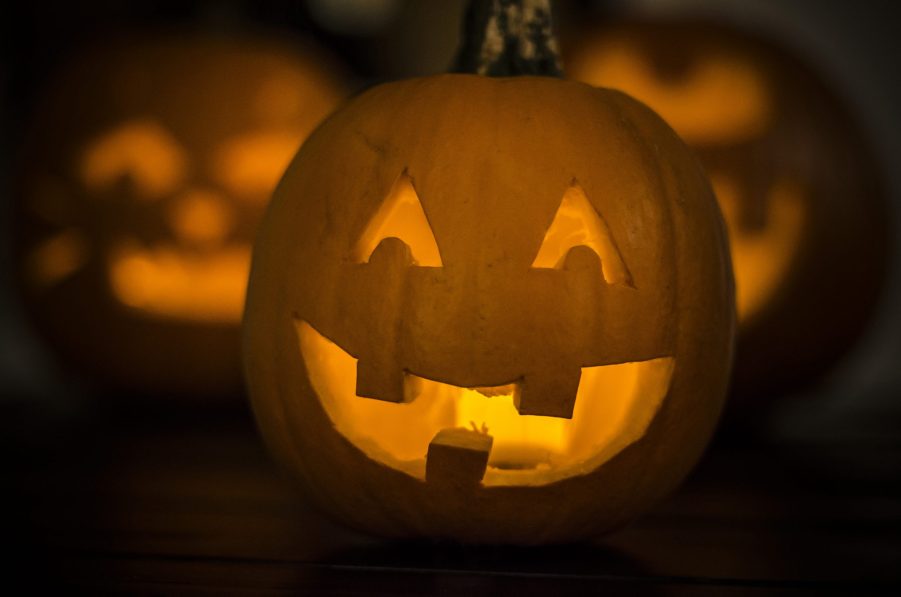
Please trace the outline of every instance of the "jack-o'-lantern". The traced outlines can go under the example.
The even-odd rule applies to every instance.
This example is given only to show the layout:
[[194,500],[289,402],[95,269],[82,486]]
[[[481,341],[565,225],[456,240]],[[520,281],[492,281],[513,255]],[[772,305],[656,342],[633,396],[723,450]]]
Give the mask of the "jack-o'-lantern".
[[239,329],[253,234],[274,186],[304,138],[336,104],[343,92],[315,53],[286,44],[249,38],[142,38],[99,48],[68,67],[56,81],[38,109],[24,155],[19,208],[20,281],[36,323],[63,357],[104,385],[145,394],[173,393],[198,396],[240,392]]
[[883,197],[874,160],[846,108],[815,74],[792,55],[768,42],[729,29],[726,25],[657,22],[613,25],[592,32],[573,44],[567,55],[567,74],[593,85],[623,90],[657,111],[699,155],[715,189],[730,232],[740,327],[734,390],[760,403],[764,398],[798,388],[822,372],[853,342],[874,304],[883,277],[886,234]]
[[[329,118],[305,143],[277,189],[256,240],[245,318],[244,354],[249,390],[260,429],[273,451],[322,507],[346,524],[384,536],[425,536],[481,542],[535,543],[571,540],[622,525],[684,477],[709,439],[723,402],[731,357],[734,301],[726,235],[715,199],[701,168],[675,133],[650,110],[623,94],[547,76],[498,78],[471,74],[451,74],[384,84],[362,93]],[[518,23],[520,2],[495,2],[495,10],[513,11],[500,27]]]

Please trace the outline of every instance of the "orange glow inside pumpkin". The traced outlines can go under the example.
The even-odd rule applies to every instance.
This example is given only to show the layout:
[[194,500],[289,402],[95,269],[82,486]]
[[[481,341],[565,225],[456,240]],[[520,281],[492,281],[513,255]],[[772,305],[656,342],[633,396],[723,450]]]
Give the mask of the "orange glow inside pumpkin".
[[606,223],[591,205],[583,190],[577,183],[567,189],[532,266],[538,268],[557,268],[561,266],[569,250],[574,247],[582,245],[590,248],[601,258],[602,270],[605,279],[609,284],[622,283],[631,285],[631,277],[613,241]]
[[[404,373],[406,402],[397,403],[361,397],[356,394],[357,360],[305,321],[294,321],[300,349],[311,383],[325,410],[340,434],[375,460],[423,480],[429,443],[444,429],[465,428],[489,434],[493,440],[483,485],[539,485],[594,469],[644,434],[668,391],[675,363],[672,357],[594,367],[582,367],[572,419],[548,416],[520,415],[515,404],[518,382],[496,387],[465,388]],[[606,283],[626,283],[631,277],[603,221],[576,183],[565,194],[532,267],[558,268],[571,247],[585,245],[602,255]],[[383,238],[392,237],[404,240],[419,265],[441,266],[437,245],[411,180],[405,173],[396,181],[384,203],[370,221],[354,250],[356,261],[364,262]]]
[[642,436],[662,403],[668,389],[675,362],[669,357],[634,363],[583,368],[572,419],[518,414],[513,400],[514,384],[500,388],[496,394],[487,388],[463,388],[406,374],[406,386],[417,386],[415,400],[400,404],[359,397],[355,395],[357,360],[304,322],[295,322],[300,346],[312,385],[326,412],[340,434],[371,457],[417,478],[425,479],[425,460],[429,445],[438,432],[452,427],[485,430],[493,439],[488,468],[481,482],[486,485],[540,485],[592,470]]

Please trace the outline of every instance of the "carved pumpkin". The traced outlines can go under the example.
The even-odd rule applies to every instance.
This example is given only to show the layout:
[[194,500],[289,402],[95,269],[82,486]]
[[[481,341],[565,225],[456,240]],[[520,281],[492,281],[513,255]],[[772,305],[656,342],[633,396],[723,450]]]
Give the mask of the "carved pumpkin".
[[712,431],[723,401],[731,356],[734,302],[725,230],[708,182],[682,142],[654,113],[625,95],[547,77],[492,78],[473,75],[445,75],[380,85],[351,100],[307,140],[276,192],[256,242],[245,319],[245,364],[254,410],[268,444],[321,506],[345,523],[376,534],[527,543],[570,540],[621,525],[675,485],[695,462]]
[[735,275],[740,330],[733,390],[759,403],[768,396],[791,391],[826,370],[856,338],[874,304],[884,271],[886,233],[883,197],[874,160],[848,112],[832,91],[798,60],[776,46],[717,24],[640,23],[612,26],[595,31],[573,46],[566,59],[569,76],[593,85],[621,89],[655,109],[699,155],[711,179],[729,228]]
[[240,387],[239,330],[253,234],[273,188],[303,139],[337,103],[342,90],[312,54],[273,42],[248,39],[189,38],[167,39],[152,38],[102,48],[70,66],[54,84],[38,111],[25,155],[20,206],[20,279],[36,323],[64,357],[114,387],[149,393],[171,392],[195,395],[237,393]]

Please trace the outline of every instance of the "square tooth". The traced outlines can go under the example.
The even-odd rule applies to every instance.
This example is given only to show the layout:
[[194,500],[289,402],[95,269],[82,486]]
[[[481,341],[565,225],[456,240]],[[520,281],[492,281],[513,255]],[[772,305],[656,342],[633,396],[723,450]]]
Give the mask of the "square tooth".
[[581,375],[581,368],[549,375],[526,376],[516,389],[514,396],[514,404],[521,415],[536,415],[570,419],[572,418]]
[[389,402],[400,403],[405,401],[404,388],[404,376],[403,371],[375,361],[366,360],[361,358],[357,364],[356,387],[356,395],[360,397],[376,399]]
[[461,489],[472,488],[479,485],[486,471],[489,456],[494,439],[489,434],[460,428],[452,428],[439,431],[429,445],[426,463],[426,480],[429,484],[453,487]]

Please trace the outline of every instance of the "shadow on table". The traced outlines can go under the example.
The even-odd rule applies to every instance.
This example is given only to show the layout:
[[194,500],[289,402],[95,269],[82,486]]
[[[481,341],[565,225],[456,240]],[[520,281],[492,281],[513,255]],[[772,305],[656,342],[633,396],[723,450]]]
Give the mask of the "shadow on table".
[[605,595],[662,595],[639,562],[617,551],[590,543],[561,545],[545,547],[470,546],[448,543],[416,542],[397,542],[354,547],[335,552],[323,559],[302,580],[332,591],[342,588],[349,591],[366,589],[367,594],[384,594],[511,595],[584,595],[590,587],[603,588]]

